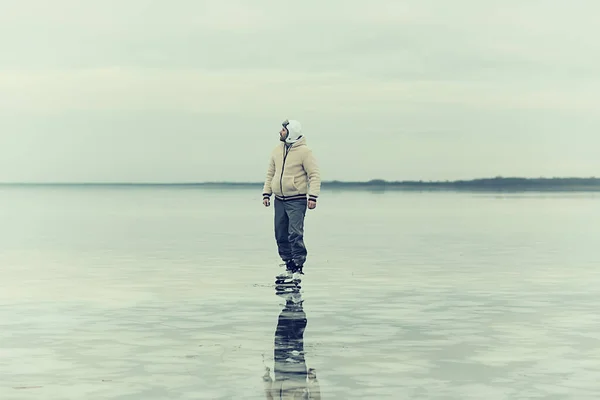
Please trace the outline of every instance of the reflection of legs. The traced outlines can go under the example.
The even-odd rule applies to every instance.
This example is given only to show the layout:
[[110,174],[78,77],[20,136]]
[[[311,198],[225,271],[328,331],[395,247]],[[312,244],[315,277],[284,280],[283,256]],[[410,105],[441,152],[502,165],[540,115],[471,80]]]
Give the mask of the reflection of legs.
[[307,252],[304,242],[304,222],[307,206],[307,202],[304,200],[298,200],[296,201],[290,201],[286,203],[286,209],[289,222],[289,242],[291,245],[291,252],[293,260],[297,266],[302,266],[306,262]]
[[291,245],[289,241],[289,219],[286,212],[285,203],[275,198],[274,206],[275,210],[274,224],[275,230],[275,236],[278,248],[278,252],[283,261],[286,262],[292,259],[292,254]]
[[280,314],[276,331],[274,343],[275,380],[280,383],[284,389],[302,388],[306,387],[307,370],[305,362],[303,336],[307,323],[307,319],[301,303],[297,305],[289,300]]
[[265,387],[271,389],[266,392],[266,399],[285,398],[296,399],[304,398],[321,399],[320,386],[313,368],[307,369],[304,347],[304,333],[307,326],[307,316],[303,309],[302,299],[298,301],[288,300],[279,316],[274,341],[274,382],[268,382]]

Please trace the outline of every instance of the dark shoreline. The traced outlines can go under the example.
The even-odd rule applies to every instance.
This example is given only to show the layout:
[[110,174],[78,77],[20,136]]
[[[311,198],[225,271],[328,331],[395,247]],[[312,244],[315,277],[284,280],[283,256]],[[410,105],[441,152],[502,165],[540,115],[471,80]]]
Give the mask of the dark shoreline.
[[[506,178],[499,177],[467,180],[447,181],[396,181],[374,180],[362,182],[340,181],[323,181],[322,190],[343,191],[355,190],[368,191],[474,191],[495,192],[549,192],[600,191],[600,178]],[[172,183],[82,182],[26,183],[16,183],[0,183],[0,187],[90,187],[139,188],[177,188],[202,189],[211,188],[216,189],[255,188],[259,190],[263,186],[262,182],[206,182]]]

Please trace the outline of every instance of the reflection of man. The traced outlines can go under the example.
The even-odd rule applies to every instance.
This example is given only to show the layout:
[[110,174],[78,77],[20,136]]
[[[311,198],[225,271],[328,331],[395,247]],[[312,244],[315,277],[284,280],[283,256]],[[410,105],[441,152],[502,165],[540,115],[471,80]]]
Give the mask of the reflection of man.
[[321,399],[319,384],[314,369],[307,370],[305,359],[303,336],[307,323],[306,315],[303,309],[302,300],[299,293],[294,293],[286,298],[286,303],[279,316],[274,342],[274,375],[275,381],[272,380],[268,369],[263,377],[266,397],[268,400],[283,399]]

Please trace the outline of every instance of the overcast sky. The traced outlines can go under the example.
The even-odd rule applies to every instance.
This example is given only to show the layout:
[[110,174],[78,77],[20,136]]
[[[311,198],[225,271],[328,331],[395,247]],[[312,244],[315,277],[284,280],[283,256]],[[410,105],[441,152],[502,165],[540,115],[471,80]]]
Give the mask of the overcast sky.
[[162,0],[22,0],[3,3],[0,21],[0,181],[141,181],[145,182],[234,181],[263,181],[270,152],[277,143],[281,120],[298,118],[319,162],[324,180],[411,179],[466,179],[491,176],[600,176],[600,23],[600,2],[593,0],[373,0],[288,1],[284,0]]

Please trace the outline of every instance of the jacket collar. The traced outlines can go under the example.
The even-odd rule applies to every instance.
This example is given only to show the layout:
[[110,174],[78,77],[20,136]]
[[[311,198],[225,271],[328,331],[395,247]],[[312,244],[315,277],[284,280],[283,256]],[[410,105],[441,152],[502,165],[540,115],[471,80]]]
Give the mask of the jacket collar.
[[306,145],[306,138],[303,136],[291,144],[288,143],[284,143],[285,147],[290,148],[295,148],[301,146]]

